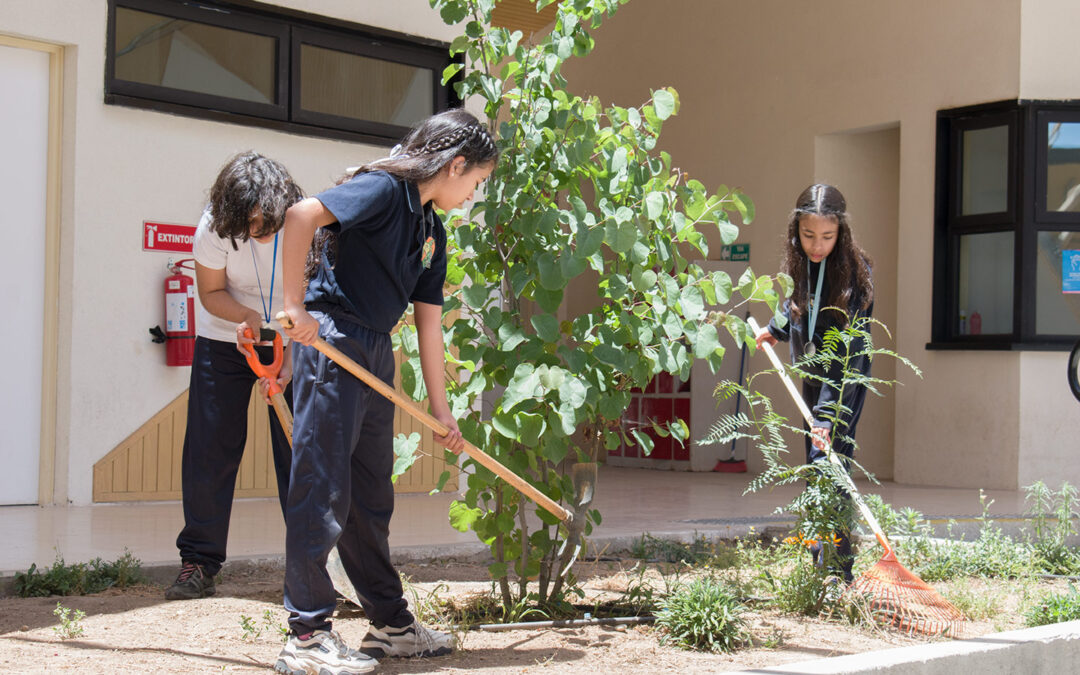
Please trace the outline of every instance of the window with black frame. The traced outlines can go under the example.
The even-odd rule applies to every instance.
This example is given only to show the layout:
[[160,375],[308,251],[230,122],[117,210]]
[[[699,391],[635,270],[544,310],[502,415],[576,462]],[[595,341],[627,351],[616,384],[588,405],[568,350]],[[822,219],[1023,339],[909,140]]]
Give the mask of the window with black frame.
[[410,126],[436,112],[459,103],[449,87],[441,84],[442,70],[451,63],[446,45],[295,12],[275,13],[273,7],[245,3],[242,8],[227,2],[179,2],[175,0],[109,0],[106,102],[309,134],[389,143],[396,142]]
[[938,158],[935,239],[933,336],[930,348],[1001,349],[1065,349],[1080,333],[1080,269],[1073,275],[1073,263],[1080,267],[1080,105],[1014,101],[938,112]]

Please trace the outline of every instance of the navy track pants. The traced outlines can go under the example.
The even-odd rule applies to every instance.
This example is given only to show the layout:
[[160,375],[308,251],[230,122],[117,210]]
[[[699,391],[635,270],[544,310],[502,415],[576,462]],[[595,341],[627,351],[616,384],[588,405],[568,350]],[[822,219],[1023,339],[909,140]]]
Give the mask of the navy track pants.
[[[185,524],[176,541],[182,560],[201,564],[211,577],[217,574],[226,558],[227,537],[237,475],[247,437],[247,412],[252,389],[258,379],[234,343],[200,337],[195,342],[189,393],[187,422],[182,457],[182,495]],[[267,405],[278,494],[283,512],[288,491],[291,454],[289,443],[273,409]],[[273,355],[271,347],[257,347],[261,357],[267,363]],[[291,390],[286,388],[285,399],[291,402]]]
[[[344,569],[360,597],[367,616],[374,623],[402,627],[412,622],[398,574],[391,563],[388,539],[394,504],[392,476],[394,404],[311,347],[295,344],[294,348],[294,442],[291,480],[286,509],[286,566],[284,602],[292,629],[297,635],[330,627],[337,596],[325,566],[330,551],[336,544]],[[390,335],[370,330],[345,316],[312,312],[320,323],[320,336],[385,382],[392,385],[395,367]]]
[[[866,388],[860,386],[856,390],[851,401],[851,412],[842,416],[841,420],[847,424],[835,430],[833,449],[840,457],[841,461],[850,472],[850,466],[847,460],[853,458],[855,447],[852,441],[855,437],[856,429],[865,400]],[[840,574],[846,581],[851,581],[854,555],[850,538],[850,531],[853,526],[853,521],[845,531],[835,533],[838,540],[835,550],[836,560],[840,567]],[[804,429],[808,432],[805,438],[806,460],[808,464],[821,461],[828,461],[826,454],[812,445],[812,438],[809,434],[810,428],[804,422]],[[818,400],[822,387],[803,382],[803,398],[811,408]],[[821,544],[816,544],[810,548],[816,565],[820,567],[824,565]],[[842,492],[851,507],[849,495],[846,490]]]

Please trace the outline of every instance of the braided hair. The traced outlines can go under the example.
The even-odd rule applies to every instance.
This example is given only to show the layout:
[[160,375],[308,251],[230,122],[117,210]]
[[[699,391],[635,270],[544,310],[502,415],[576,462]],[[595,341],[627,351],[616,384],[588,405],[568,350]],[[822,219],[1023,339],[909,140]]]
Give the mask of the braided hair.
[[[475,166],[493,164],[498,160],[499,152],[491,133],[474,115],[463,109],[452,109],[429,117],[411,130],[399,144],[393,148],[389,156],[369,163],[352,170],[338,184],[344,183],[360,174],[376,171],[384,171],[401,180],[417,184],[433,179],[457,157],[464,157],[466,171]],[[308,281],[313,277],[325,253],[331,268],[336,262],[337,235],[325,228],[319,228],[307,258],[305,276]]]
[[[234,156],[222,167],[210,191],[210,230],[224,238],[229,238],[234,250],[238,250],[237,240],[244,243],[253,236],[260,237],[275,233],[283,226],[285,213],[290,206],[303,198],[303,193],[293,180],[286,168],[278,162],[252,151],[247,151]],[[256,209],[260,209],[263,219],[262,231],[251,233],[250,224],[252,214]]]
[[814,184],[805,189],[799,196],[789,221],[782,271],[791,276],[795,284],[790,305],[791,321],[797,321],[809,304],[808,258],[801,244],[799,229],[800,218],[807,215],[816,215],[832,219],[838,224],[837,241],[829,256],[825,274],[828,281],[829,296],[821,307],[838,307],[846,311],[866,309],[873,300],[873,287],[871,277],[872,259],[855,241],[850,225],[846,202],[841,192],[834,185]]

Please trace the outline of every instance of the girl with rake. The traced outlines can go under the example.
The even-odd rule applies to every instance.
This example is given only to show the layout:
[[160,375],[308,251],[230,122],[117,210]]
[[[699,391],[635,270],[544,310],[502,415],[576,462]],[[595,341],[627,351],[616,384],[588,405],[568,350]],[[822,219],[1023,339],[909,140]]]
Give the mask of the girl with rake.
[[[782,308],[787,324],[780,328],[775,319],[755,336],[758,348],[766,342],[774,346],[778,340],[789,341],[792,364],[821,350],[825,333],[833,326],[843,330],[855,316],[871,316],[874,297],[870,257],[855,241],[850,225],[845,198],[837,188],[827,184],[813,184],[800,194],[789,221],[782,270],[794,279],[794,291]],[[833,451],[841,455],[847,468],[854,452],[854,437],[866,394],[866,387],[858,384],[845,385],[841,401],[839,384],[843,379],[843,363],[830,359],[825,367],[813,364],[803,366],[823,379],[804,378],[802,394],[815,422],[806,427],[806,460],[808,464],[827,461],[826,444],[831,440]],[[846,526],[836,533],[834,542],[816,542],[810,546],[816,566],[823,567],[829,558],[846,582],[851,582],[854,558],[850,540],[851,518],[848,514]],[[870,358],[857,355],[848,362],[849,369],[869,376]],[[852,354],[864,350],[864,340],[856,339],[849,347]],[[824,551],[823,546],[836,546],[834,551]],[[845,502],[851,497],[844,492]],[[843,511],[851,515],[850,507]]]

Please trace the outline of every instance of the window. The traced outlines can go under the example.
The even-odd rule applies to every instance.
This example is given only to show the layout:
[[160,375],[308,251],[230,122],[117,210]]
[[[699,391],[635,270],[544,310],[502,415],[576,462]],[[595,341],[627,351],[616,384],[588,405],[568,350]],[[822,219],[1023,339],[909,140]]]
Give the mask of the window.
[[1080,104],[1012,101],[938,112],[938,157],[935,238],[933,332],[930,348],[1042,349],[1066,348],[1080,332],[1080,293],[1069,267],[1073,252],[1080,258]]
[[227,2],[211,3],[178,2],[174,0],[110,0],[105,102],[318,135],[391,144],[401,137],[411,125],[440,110],[459,104],[451,89],[441,84],[442,70],[451,63],[446,45],[331,20],[250,3],[238,8]]

